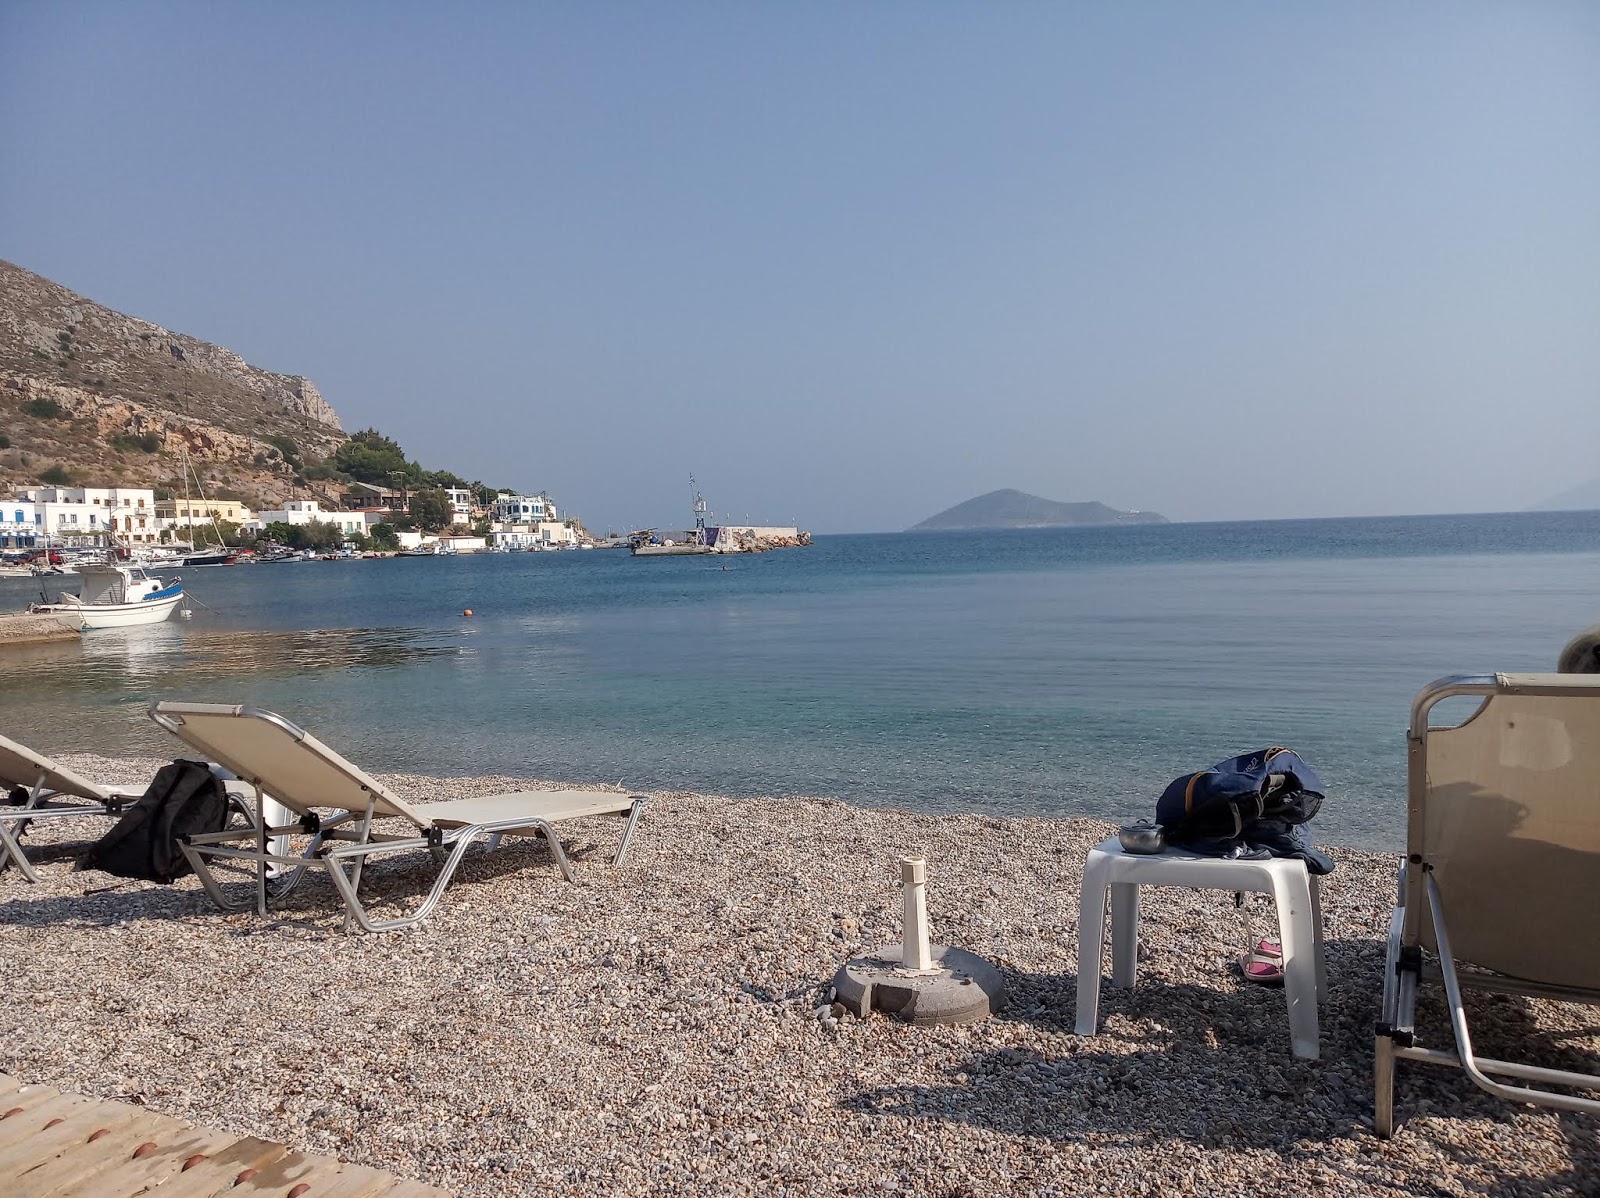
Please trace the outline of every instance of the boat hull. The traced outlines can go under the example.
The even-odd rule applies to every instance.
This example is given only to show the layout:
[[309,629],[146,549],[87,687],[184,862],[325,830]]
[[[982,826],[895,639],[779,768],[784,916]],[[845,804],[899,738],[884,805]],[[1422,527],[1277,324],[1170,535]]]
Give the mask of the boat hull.
[[706,545],[683,544],[673,545],[646,544],[632,548],[632,556],[682,556],[707,554],[715,552],[713,547]]
[[75,630],[89,630],[126,627],[162,622],[167,619],[184,596],[180,589],[138,602],[115,604],[95,604],[61,603],[34,605],[32,611],[50,615],[59,622]]

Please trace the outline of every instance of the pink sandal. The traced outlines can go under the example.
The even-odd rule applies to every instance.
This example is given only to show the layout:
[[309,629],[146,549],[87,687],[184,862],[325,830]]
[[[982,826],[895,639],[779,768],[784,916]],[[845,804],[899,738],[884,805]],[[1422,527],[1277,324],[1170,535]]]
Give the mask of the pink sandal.
[[1281,955],[1271,955],[1259,951],[1239,954],[1238,963],[1244,980],[1260,984],[1281,984],[1284,979]]

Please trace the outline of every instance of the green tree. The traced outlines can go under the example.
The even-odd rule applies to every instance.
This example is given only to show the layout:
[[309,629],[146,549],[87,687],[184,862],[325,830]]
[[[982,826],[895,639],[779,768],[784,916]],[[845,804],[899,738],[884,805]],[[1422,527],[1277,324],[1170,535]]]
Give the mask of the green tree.
[[63,410],[54,400],[46,398],[37,398],[29,401],[23,405],[24,411],[28,414],[41,419],[55,419],[63,417]]
[[394,552],[401,547],[397,530],[391,523],[380,523],[372,526],[370,534],[372,543],[379,549]]
[[68,485],[72,481],[70,473],[60,465],[51,465],[39,473],[38,477],[40,482],[51,485]]
[[269,435],[264,438],[265,441],[278,449],[284,460],[294,471],[299,472],[303,467],[303,463],[299,449],[295,442],[287,436],[279,435]]
[[454,512],[448,497],[442,489],[420,490],[410,497],[409,514],[421,529],[428,532],[437,532],[451,525],[454,519]]
[[235,545],[239,544],[239,529],[237,523],[219,520],[215,528],[211,524],[196,525],[191,530],[191,543],[197,546],[214,544]]
[[334,463],[338,470],[361,482],[384,487],[392,486],[396,480],[390,476],[396,473],[403,475],[408,485],[416,485],[422,473],[416,463],[408,462],[404,451],[400,445],[374,428],[367,428],[356,433],[335,452]]
[[340,548],[344,539],[344,534],[336,523],[314,520],[303,526],[305,547],[323,551]]
[[303,547],[303,534],[300,526],[281,521],[275,521],[265,525],[260,534],[262,538],[287,546],[296,548]]
[[9,449],[12,443],[10,437],[0,433],[0,450]]

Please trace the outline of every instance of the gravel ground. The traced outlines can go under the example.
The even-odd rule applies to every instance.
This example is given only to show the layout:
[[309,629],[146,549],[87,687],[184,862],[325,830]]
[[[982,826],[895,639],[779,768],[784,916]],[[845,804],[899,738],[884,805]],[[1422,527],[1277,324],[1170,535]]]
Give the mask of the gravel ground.
[[[621,822],[575,824],[567,837],[580,882],[564,884],[539,842],[470,856],[440,909],[416,930],[377,936],[346,935],[333,887],[315,876],[269,919],[217,914],[191,877],[170,888],[69,871],[78,846],[51,852],[51,840],[98,835],[105,821],[59,821],[29,838],[45,861],[39,886],[0,874],[1,1070],[415,1177],[463,1194],[816,1194],[1347,1193],[1600,1194],[1600,1136],[1595,1119],[1513,1107],[1483,1096],[1459,1071],[1401,1064],[1398,1102],[1406,1125],[1389,1144],[1371,1134],[1372,1038],[1395,863],[1389,858],[1342,849],[1324,889],[1332,1002],[1322,1011],[1322,1061],[1291,1059],[1281,990],[1244,983],[1230,965],[1246,937],[1228,895],[1173,889],[1148,891],[1139,986],[1103,994],[1100,1035],[1073,1036],[1077,890],[1085,851],[1113,830],[1092,820],[925,816],[811,799],[739,800],[679,792],[656,797],[621,871],[607,865]],[[819,1020],[832,973],[851,954],[899,937],[897,856],[927,854],[934,935],[999,963],[1012,1000],[1003,1014],[971,1027],[917,1029],[882,1018]],[[1481,1051],[1532,1049],[1548,1063],[1580,1068],[1600,1050],[1600,1020],[1590,1008],[1481,996],[1472,1006]],[[364,879],[384,910],[419,898],[431,874],[421,855],[370,866]],[[379,775],[403,794],[422,800],[530,786],[527,781]],[[66,758],[86,775],[142,785],[160,762]],[[1436,1040],[1449,1034],[1437,1001],[1423,1008]],[[1270,909],[1255,907],[1256,931],[1270,930]]]

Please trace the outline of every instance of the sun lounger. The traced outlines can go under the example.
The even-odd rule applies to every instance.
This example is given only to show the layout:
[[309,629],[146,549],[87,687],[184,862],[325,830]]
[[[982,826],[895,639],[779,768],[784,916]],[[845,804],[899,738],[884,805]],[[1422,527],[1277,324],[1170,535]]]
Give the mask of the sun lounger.
[[[21,805],[0,805],[0,868],[13,861],[25,879],[36,883],[39,877],[19,844],[20,828],[37,820],[90,816],[118,817],[142,795],[143,786],[132,792],[90,781],[23,745],[0,736],[0,787],[9,793],[27,792]],[[235,782],[228,785],[231,806],[249,818],[250,812],[244,801],[245,789]]]
[[90,815],[119,815],[123,807],[138,797],[115,794],[113,788],[89,781],[29,748],[0,736],[0,785],[9,793],[26,792],[22,805],[0,805],[0,867],[12,861],[30,883],[39,879],[17,840],[20,826],[35,820]]
[[[435,908],[467,849],[476,839],[487,838],[491,850],[507,835],[542,835],[566,880],[575,878],[554,827],[560,821],[603,815],[626,816],[626,823],[612,865],[621,865],[648,797],[595,790],[528,791],[415,805],[403,799],[299,727],[274,713],[246,706],[160,702],[150,708],[153,721],[270,795],[298,816],[298,823],[274,828],[259,820],[254,834],[234,832],[190,837],[183,849],[211,898],[223,909],[240,908],[224,894],[208,862],[208,857],[253,865],[257,873],[256,909],[264,915],[268,906],[267,865],[274,864],[300,872],[309,867],[325,869],[343,899],[350,919],[367,931],[384,931],[416,924]],[[390,919],[372,919],[358,896],[361,868],[370,857],[429,849],[440,869],[426,898],[413,913]],[[311,846],[299,857],[268,851],[268,837],[283,834],[310,835]],[[373,830],[374,819],[405,820],[412,830],[400,835]],[[257,840],[252,848],[237,847],[250,834]]]
[[[1413,703],[1409,737],[1407,858],[1401,869],[1400,898],[1390,922],[1382,1012],[1376,1032],[1376,1131],[1387,1139],[1395,1129],[1394,1076],[1397,1059],[1457,1066],[1486,1092],[1511,1101],[1600,1115],[1600,1100],[1562,1092],[1566,1089],[1600,1091],[1600,1075],[1481,1057],[1473,1049],[1461,988],[1600,1004],[1600,714],[1600,675],[1503,674],[1490,677],[1451,677],[1426,686]],[[1455,1043],[1454,1052],[1425,1046],[1415,1026],[1418,990],[1423,981],[1442,980]],[[1480,700],[1475,713],[1455,726],[1430,726],[1430,714],[1440,701],[1460,696]],[[1512,1086],[1491,1075],[1529,1084]]]

